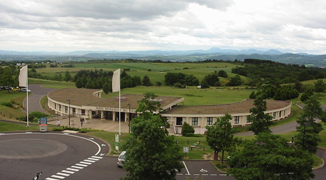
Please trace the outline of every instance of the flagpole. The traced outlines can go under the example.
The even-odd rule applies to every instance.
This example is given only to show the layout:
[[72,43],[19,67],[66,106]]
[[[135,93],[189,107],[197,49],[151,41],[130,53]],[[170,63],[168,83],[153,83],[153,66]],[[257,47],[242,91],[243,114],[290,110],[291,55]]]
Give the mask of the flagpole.
[[[120,82],[119,83],[119,135],[121,135],[121,86]],[[120,68],[119,69],[119,81],[120,81]]]
[[27,71],[26,86],[27,101],[27,107],[26,105],[27,109],[27,128],[29,125],[29,107],[28,109],[29,105],[28,90],[29,89],[28,86],[28,65],[26,65]]

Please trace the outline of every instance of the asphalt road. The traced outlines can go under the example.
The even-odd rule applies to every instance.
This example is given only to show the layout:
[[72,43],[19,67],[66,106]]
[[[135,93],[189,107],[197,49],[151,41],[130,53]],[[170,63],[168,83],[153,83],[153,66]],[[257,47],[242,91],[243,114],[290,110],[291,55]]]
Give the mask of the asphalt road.
[[101,140],[68,133],[0,133],[0,179],[12,180],[23,179],[32,179],[38,171],[42,172],[41,180],[47,178],[51,180],[60,179],[67,177],[70,179],[78,179],[79,174],[83,174],[83,179],[92,179],[92,173],[85,173],[85,169],[93,165],[102,161],[104,156],[109,152],[109,148],[105,142]]
[[[49,88],[41,87],[41,84],[29,84],[29,89],[31,90],[32,94],[33,95],[29,95],[28,99],[29,103],[29,112],[39,111],[40,112],[45,112],[41,107],[40,102],[41,98],[46,95],[50,92],[54,90]],[[27,107],[27,100],[25,97],[24,106],[25,107]]]

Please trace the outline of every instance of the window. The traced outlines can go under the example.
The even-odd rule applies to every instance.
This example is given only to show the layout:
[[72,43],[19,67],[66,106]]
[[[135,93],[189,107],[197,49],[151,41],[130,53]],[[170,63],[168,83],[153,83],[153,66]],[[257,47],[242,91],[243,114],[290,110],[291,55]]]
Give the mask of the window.
[[280,114],[282,114],[280,110],[279,115],[279,117],[283,116]]
[[276,119],[276,112],[274,112],[273,115],[273,119]]
[[182,125],[183,118],[181,117],[177,117],[177,120],[176,125]]
[[192,125],[198,125],[198,117],[194,117],[193,119],[192,117]]
[[61,105],[59,105],[59,111],[61,111]]
[[212,117],[208,117],[207,120],[207,125],[212,125],[213,123],[213,118]]
[[66,105],[65,107],[65,113],[69,112],[68,111],[68,107]]
[[239,119],[240,117],[239,116],[235,116],[234,123],[235,124],[239,124]]
[[85,110],[83,108],[81,111],[82,116],[83,115],[85,115]]

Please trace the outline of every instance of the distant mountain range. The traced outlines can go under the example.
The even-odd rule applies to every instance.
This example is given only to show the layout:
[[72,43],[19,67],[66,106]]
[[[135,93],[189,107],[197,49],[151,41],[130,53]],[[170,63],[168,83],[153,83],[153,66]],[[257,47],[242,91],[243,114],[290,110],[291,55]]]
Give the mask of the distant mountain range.
[[213,48],[206,50],[169,51],[152,50],[146,51],[84,51],[62,52],[48,52],[40,51],[30,52],[8,51],[0,50],[0,61],[36,61],[45,60],[68,61],[83,61],[99,59],[128,59],[151,60],[157,60],[179,62],[192,61],[202,61],[207,59],[224,60],[230,60],[232,61],[236,59],[241,61],[248,58],[270,60],[290,64],[295,64],[318,67],[326,67],[326,55],[315,55],[303,53],[297,54],[283,52],[273,49],[265,51],[253,49],[240,50],[228,49],[224,49],[213,47]]

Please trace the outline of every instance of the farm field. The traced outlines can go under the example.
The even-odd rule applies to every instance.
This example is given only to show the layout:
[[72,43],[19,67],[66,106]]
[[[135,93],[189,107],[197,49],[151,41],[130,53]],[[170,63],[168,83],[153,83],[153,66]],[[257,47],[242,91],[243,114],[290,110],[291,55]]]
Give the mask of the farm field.
[[[233,77],[235,74],[231,73],[231,69],[242,65],[238,64],[223,62],[199,63],[156,63],[144,62],[136,63],[132,62],[108,63],[77,63],[73,63],[74,67],[69,68],[67,67],[57,67],[49,68],[51,67],[43,68],[38,68],[35,70],[43,76],[53,77],[60,74],[63,76],[67,70],[73,77],[79,70],[98,70],[102,69],[105,71],[113,71],[119,68],[123,70],[124,69],[131,69],[127,73],[132,76],[139,76],[142,78],[146,75],[148,76],[153,84],[160,82],[165,86],[164,77],[167,72],[177,73],[192,74],[196,77],[201,81],[205,76],[215,71],[217,72],[223,70],[228,73],[229,77]],[[240,77],[244,80],[248,79],[245,77]],[[220,78],[222,83],[224,78]]]

